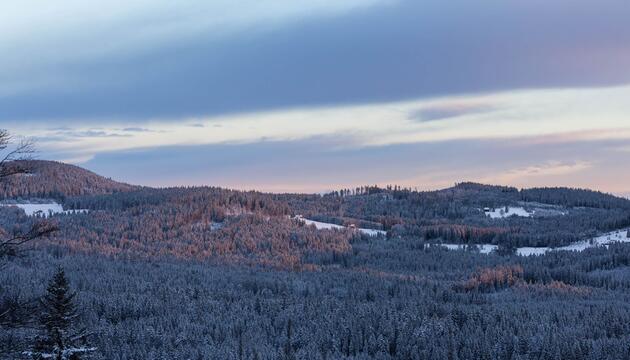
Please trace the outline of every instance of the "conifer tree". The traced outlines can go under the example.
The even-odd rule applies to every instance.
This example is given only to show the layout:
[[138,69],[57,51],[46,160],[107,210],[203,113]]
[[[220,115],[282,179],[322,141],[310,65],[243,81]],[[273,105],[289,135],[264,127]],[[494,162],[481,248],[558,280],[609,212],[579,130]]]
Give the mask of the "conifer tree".
[[[78,316],[78,311],[75,302],[75,293],[71,292],[68,281],[62,268],[59,268],[49,284],[46,292],[41,301],[42,312],[39,321],[44,335],[37,339],[34,351],[30,353],[35,359],[78,360],[82,354],[88,353],[96,350],[85,346],[85,340],[88,334],[84,330],[76,331],[75,326],[76,320]],[[80,342],[84,346],[76,346]]]

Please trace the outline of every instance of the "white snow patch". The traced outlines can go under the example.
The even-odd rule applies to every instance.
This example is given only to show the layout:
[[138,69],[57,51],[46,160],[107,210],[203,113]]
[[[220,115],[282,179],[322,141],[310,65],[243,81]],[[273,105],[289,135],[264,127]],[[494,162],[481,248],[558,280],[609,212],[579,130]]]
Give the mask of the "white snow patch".
[[485,211],[486,215],[493,219],[504,218],[512,216],[529,217],[533,216],[533,212],[531,213],[521,207],[500,207],[489,211]]
[[[528,256],[543,255],[550,251],[575,251],[580,252],[592,247],[603,246],[607,246],[614,243],[630,243],[630,238],[627,236],[630,229],[623,229],[601,235],[592,239],[578,242],[565,246],[556,248],[546,247],[522,247],[516,249],[516,254],[520,256]],[[478,244],[481,253],[487,254],[495,250],[498,246],[490,244]],[[467,245],[459,244],[437,244],[445,247],[450,250],[464,250]]]
[[619,230],[608,233],[605,234],[586,241],[577,242],[570,245],[558,248],[557,250],[574,251],[582,251],[586,249],[591,247],[602,246],[606,246],[610,244],[617,243],[625,243],[630,242],[630,238],[627,237],[628,232],[630,229],[622,229],[624,230]]
[[21,209],[25,212],[27,216],[33,216],[37,215],[44,216],[51,216],[55,214],[63,212],[63,208],[60,204],[54,203],[35,204],[33,203],[26,203],[22,204],[15,204],[3,205],[6,206],[10,206],[17,207]]
[[304,218],[298,215],[297,219],[301,221],[307,225],[314,225],[318,230],[321,229],[345,229],[345,227],[340,225],[315,221]]
[[385,236],[386,235],[386,231],[373,229],[358,228],[357,230],[360,232],[369,236],[377,236],[381,235]]
[[550,250],[552,249],[548,247],[523,247],[521,248],[517,248],[516,253],[517,255],[522,256],[543,255]]
[[450,250],[465,250],[469,246],[476,246],[479,250],[480,253],[484,254],[488,254],[496,250],[498,247],[497,245],[487,244],[476,244],[472,245],[458,244],[438,244]]
[[22,352],[23,355],[31,357],[46,359],[55,359],[59,358],[64,359],[69,359],[72,355],[85,353],[92,352],[96,351],[98,349],[95,347],[88,348],[84,347],[79,348],[68,348],[61,351],[58,350],[52,353],[34,352],[26,351]]
[[27,216],[31,216],[50,217],[56,214],[84,214],[90,211],[86,209],[78,209],[64,210],[62,206],[54,201],[49,203],[26,203],[4,204],[0,204],[0,206],[4,206],[17,207],[23,210]]
[[[314,225],[318,229],[347,229],[347,227],[340,225],[328,223],[321,222],[310,220],[305,218],[300,215],[293,217],[296,219],[303,222],[307,225]],[[380,230],[359,228],[355,228],[360,232],[369,236],[386,235],[386,231]]]
[[65,210],[61,213],[64,214],[85,214],[89,213],[89,209],[71,209],[69,210]]

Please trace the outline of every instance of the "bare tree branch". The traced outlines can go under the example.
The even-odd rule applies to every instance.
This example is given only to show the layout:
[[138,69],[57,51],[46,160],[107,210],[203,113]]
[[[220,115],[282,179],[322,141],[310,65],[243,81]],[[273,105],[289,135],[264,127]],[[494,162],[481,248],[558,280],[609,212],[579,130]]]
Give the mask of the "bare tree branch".
[[[6,130],[0,129],[0,183],[8,177],[13,175],[29,173],[31,169],[29,165],[21,160],[30,160],[35,152],[34,144],[32,140],[23,140],[19,142],[12,149],[11,146],[14,140],[13,136]],[[27,233],[15,235],[6,239],[2,239],[2,234],[0,231],[0,259],[11,255],[16,252],[17,247],[35,239],[41,237],[46,236],[57,230],[57,226],[50,222],[43,221],[34,224]],[[1,154],[8,149],[4,155]]]
[[[13,146],[14,139],[8,131],[0,129],[0,182],[5,181],[8,177],[19,174],[25,174],[30,172],[30,165],[26,162],[19,160],[30,160],[35,151],[34,144],[32,140],[23,140],[18,142]],[[24,250],[24,245],[36,239],[48,236],[59,229],[57,225],[49,220],[35,222],[27,232],[10,235],[0,229],[0,270],[2,270],[4,262],[8,259],[19,255]],[[15,300],[2,304],[0,311],[0,327],[17,326],[22,326],[28,322],[30,305]]]
[[41,221],[34,224],[27,233],[18,234],[3,240],[0,240],[0,259],[4,258],[17,256],[20,250],[20,246],[36,239],[48,236],[57,231],[58,227],[55,223],[48,221]]
[[28,173],[30,172],[30,168],[22,162],[18,163],[17,160],[31,160],[33,155],[35,152],[34,141],[27,139],[21,140],[12,148],[9,147],[13,142],[13,137],[5,130],[0,129],[0,153],[8,149],[5,154],[0,156],[0,181],[4,178],[14,175]]

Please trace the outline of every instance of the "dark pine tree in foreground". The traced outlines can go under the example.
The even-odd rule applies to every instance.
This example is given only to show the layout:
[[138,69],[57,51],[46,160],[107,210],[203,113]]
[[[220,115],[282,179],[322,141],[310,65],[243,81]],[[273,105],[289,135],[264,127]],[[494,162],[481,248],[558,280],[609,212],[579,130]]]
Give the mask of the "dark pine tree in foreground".
[[44,334],[37,339],[34,351],[27,353],[35,359],[76,360],[80,359],[80,355],[95,351],[95,348],[86,347],[85,341],[88,334],[84,330],[78,331],[73,327],[78,316],[77,308],[74,301],[76,294],[70,291],[69,284],[63,269],[59,268],[50,283],[44,296],[41,301],[42,311],[40,319],[40,324]]

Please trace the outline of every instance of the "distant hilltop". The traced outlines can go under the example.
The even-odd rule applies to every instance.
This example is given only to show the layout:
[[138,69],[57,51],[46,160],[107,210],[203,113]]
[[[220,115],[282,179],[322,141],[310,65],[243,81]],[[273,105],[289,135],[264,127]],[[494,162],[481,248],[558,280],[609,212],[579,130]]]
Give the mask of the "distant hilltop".
[[0,198],[36,197],[57,198],[68,196],[107,194],[137,190],[139,187],[115,181],[101,176],[80,167],[59,162],[38,160],[13,161],[12,166],[18,166],[28,169],[28,173],[9,177],[0,183]]

